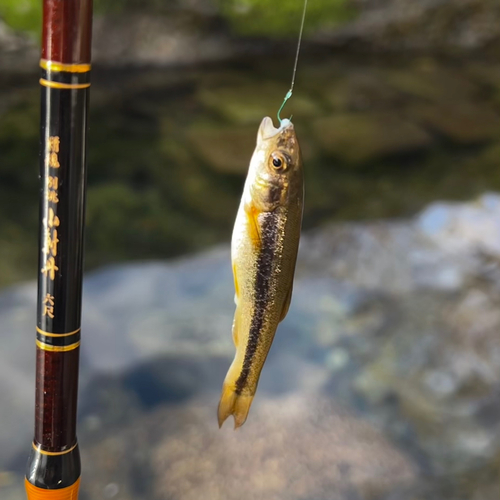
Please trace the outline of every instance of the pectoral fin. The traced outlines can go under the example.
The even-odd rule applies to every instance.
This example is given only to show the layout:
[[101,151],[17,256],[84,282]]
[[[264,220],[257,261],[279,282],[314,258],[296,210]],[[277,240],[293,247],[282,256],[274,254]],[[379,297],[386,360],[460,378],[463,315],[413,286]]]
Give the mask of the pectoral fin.
[[259,212],[257,208],[253,204],[245,205],[245,211],[247,218],[248,224],[249,236],[251,240],[256,248],[260,248],[262,243],[261,238],[261,233],[259,224],[258,219]]
[[292,282],[284,302],[282,311],[281,316],[279,321],[281,322],[286,316],[288,312],[290,306],[293,288],[293,282]]
[[238,282],[236,265],[234,263],[232,266],[235,292],[234,301],[237,307],[240,292],[239,294],[239,286]]

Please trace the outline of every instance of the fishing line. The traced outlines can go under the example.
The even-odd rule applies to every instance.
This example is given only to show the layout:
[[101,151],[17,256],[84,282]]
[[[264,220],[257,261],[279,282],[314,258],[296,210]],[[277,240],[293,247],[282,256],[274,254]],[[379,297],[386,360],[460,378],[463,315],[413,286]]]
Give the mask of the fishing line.
[[282,120],[280,114],[286,103],[292,95],[295,81],[297,67],[302,38],[303,31],[308,0],[304,0],[304,4],[298,42],[295,59],[293,70],[292,79],[290,88],[286,94],[283,102],[277,113],[277,118],[281,126]]

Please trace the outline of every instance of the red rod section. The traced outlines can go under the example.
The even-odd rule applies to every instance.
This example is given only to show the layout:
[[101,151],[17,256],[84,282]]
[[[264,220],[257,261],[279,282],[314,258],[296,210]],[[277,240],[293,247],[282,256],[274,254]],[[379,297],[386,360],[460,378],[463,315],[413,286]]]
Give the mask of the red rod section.
[[91,42],[92,0],[44,0],[43,7],[42,54],[42,59],[68,64],[91,64]]

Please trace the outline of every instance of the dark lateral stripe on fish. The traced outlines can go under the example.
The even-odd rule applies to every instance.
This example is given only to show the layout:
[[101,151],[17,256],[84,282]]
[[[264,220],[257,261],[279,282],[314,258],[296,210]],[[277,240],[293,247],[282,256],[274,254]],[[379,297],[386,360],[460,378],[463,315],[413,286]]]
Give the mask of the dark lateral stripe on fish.
[[275,252],[278,234],[277,214],[270,212],[265,215],[261,236],[262,243],[257,260],[256,267],[255,294],[255,306],[252,316],[248,341],[246,348],[243,366],[239,377],[236,382],[235,392],[240,396],[245,386],[250,373],[252,362],[258,346],[268,302],[269,287],[272,275]]

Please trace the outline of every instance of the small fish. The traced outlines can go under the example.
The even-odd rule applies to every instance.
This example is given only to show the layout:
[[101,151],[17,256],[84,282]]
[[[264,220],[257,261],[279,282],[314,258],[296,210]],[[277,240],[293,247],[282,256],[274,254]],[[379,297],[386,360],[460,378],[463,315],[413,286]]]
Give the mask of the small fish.
[[232,329],[236,354],[224,381],[218,412],[219,428],[232,413],[236,429],[245,423],[257,387],[259,378],[279,323],[285,318],[290,304],[302,219],[304,190],[302,160],[293,124],[287,119],[282,120],[280,127],[275,129],[271,118],[265,117],[258,130],[256,147],[252,157],[232,236],[231,253],[234,279],[236,308]]

